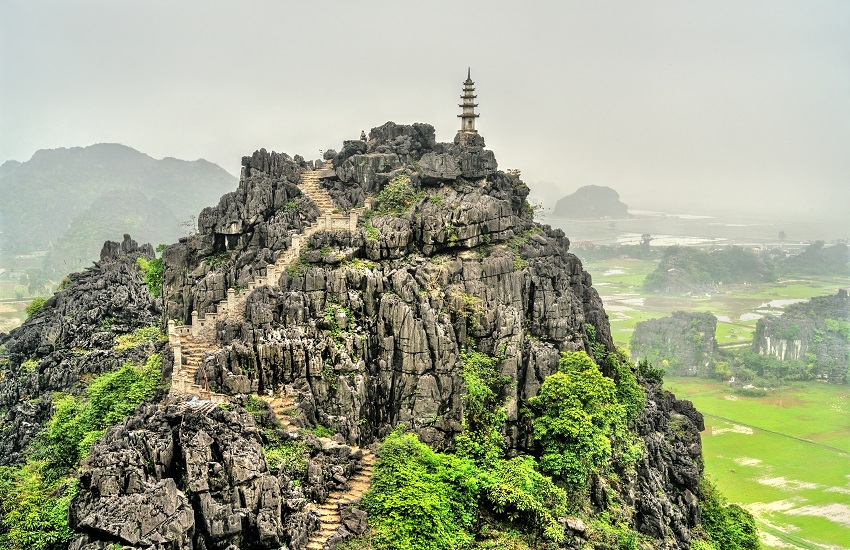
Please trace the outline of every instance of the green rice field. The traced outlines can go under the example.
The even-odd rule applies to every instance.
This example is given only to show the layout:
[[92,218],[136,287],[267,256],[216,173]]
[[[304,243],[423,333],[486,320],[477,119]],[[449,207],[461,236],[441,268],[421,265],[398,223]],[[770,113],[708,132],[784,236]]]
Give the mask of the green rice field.
[[619,258],[601,261],[584,263],[584,267],[593,277],[593,286],[601,296],[611,324],[612,334],[617,345],[627,347],[635,325],[642,321],[666,316],[677,310],[710,312],[718,317],[716,338],[721,347],[745,346],[750,344],[758,317],[784,306],[790,300],[804,300],[816,296],[833,294],[840,288],[846,288],[849,284],[846,278],[834,277],[802,277],[770,283],[747,285],[735,285],[708,293],[681,295],[646,294],[640,288],[645,277],[655,268],[656,262],[644,260]]
[[816,549],[850,549],[850,387],[813,383],[801,383],[772,392],[765,397],[747,397],[734,393],[722,382],[689,378],[669,378],[664,385],[679,397],[691,400],[705,416],[705,430],[702,435],[705,470],[729,500],[745,506],[757,518],[765,548]]

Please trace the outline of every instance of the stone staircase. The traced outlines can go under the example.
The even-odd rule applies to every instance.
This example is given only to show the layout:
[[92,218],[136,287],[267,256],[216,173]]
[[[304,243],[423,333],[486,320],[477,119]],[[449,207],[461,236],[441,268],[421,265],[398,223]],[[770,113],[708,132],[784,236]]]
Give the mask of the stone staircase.
[[194,382],[194,375],[202,364],[204,355],[217,347],[214,341],[214,334],[210,334],[206,331],[194,334],[189,333],[172,336],[172,331],[176,332],[173,322],[169,322],[169,339],[174,359],[170,395],[175,396],[195,396],[202,401],[208,401],[216,404],[227,401],[226,395],[210,391],[208,384],[201,385]]
[[[238,292],[234,289],[228,289],[226,299],[216,304],[216,311],[203,314],[193,311],[191,324],[179,326],[170,321],[168,333],[170,346],[175,356],[175,366],[172,377],[171,394],[177,396],[192,395],[221,402],[226,400],[226,396],[212,392],[194,382],[194,374],[200,366],[204,354],[216,351],[215,325],[219,317],[235,322],[244,321],[247,298],[259,286],[276,286],[284,270],[300,257],[302,246],[306,246],[310,235],[320,230],[342,229],[355,230],[360,215],[364,209],[357,209],[346,215],[333,215],[334,206],[330,196],[319,184],[320,178],[333,175],[332,165],[328,163],[313,170],[302,174],[299,187],[321,210],[322,216],[298,234],[292,236],[290,247],[278,257],[275,263],[267,265],[265,273],[255,276],[248,286]],[[184,365],[183,356],[187,359]]]
[[[362,449],[361,469],[348,480],[348,489],[344,491],[333,491],[324,504],[309,504],[308,507],[317,511],[320,518],[320,527],[310,537],[305,548],[311,550],[317,550],[322,549],[328,540],[335,535],[338,529],[342,524],[342,519],[339,511],[340,507],[358,503],[362,496],[370,486],[374,471],[375,455],[367,449]],[[298,405],[292,397],[279,395],[259,397],[268,403],[280,422],[283,429],[288,430],[291,426],[291,412]],[[325,444],[333,444],[328,438],[319,438]]]
[[320,528],[312,534],[306,546],[307,550],[322,550],[329,539],[335,535],[342,524],[342,519],[339,511],[340,507],[358,503],[362,496],[370,486],[374,471],[375,455],[366,449],[363,448],[362,469],[350,478],[348,491],[335,491],[331,493],[325,503],[314,507],[320,514]]
[[268,403],[270,407],[275,414],[280,423],[282,428],[287,432],[291,426],[291,417],[290,413],[297,405],[293,398],[288,396],[275,395],[273,396],[258,396],[263,400]]
[[331,213],[335,208],[331,198],[327,191],[319,185],[319,179],[333,168],[328,162],[324,167],[308,172],[303,173],[299,187],[303,193],[307,195],[318,207],[323,214]]

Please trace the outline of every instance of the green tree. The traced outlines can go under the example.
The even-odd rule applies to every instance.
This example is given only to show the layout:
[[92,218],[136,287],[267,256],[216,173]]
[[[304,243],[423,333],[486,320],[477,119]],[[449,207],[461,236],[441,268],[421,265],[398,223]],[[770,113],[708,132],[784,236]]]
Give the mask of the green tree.
[[540,465],[543,470],[559,477],[574,487],[584,486],[591,474],[602,472],[612,454],[611,436],[615,431],[624,430],[627,416],[625,409],[619,402],[614,381],[604,376],[590,357],[585,352],[565,352],[560,359],[558,372],[546,378],[538,394],[528,402],[536,414],[532,421],[535,439],[539,441],[543,449]]
[[[150,260],[144,258],[140,257],[137,260],[137,264],[145,276],[145,281],[148,289],[155,298],[160,296],[162,292],[162,288],[164,264],[162,257],[156,257]],[[159,254],[166,248],[166,244],[161,244],[155,249]]]

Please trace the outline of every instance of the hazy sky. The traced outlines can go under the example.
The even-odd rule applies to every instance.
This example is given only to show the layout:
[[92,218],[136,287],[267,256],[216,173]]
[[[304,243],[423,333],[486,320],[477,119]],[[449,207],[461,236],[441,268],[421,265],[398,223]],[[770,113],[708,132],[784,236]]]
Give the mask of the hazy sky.
[[585,184],[611,185],[632,208],[696,211],[734,201],[754,212],[773,208],[820,216],[823,209],[842,217],[850,205],[850,1],[550,1],[546,2],[260,1],[0,0],[0,160],[27,160],[37,149],[119,142],[156,157],[206,158],[237,175],[241,157],[261,147],[311,157],[390,119],[398,123],[429,122],[436,127],[438,140],[451,141],[459,125],[457,105],[467,66],[471,66],[480,102],[478,127],[503,168],[520,168],[535,197],[551,202]]

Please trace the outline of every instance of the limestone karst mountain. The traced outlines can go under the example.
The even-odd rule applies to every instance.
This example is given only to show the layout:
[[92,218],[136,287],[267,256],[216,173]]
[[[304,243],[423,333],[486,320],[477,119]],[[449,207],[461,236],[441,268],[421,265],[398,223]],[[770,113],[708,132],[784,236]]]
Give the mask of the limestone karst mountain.
[[593,185],[587,185],[579,188],[573,193],[558,200],[552,212],[552,217],[564,219],[592,219],[609,218],[618,219],[630,217],[627,205],[621,202],[618,193],[610,187]]
[[[114,427],[99,427],[70,495],[69,530],[60,533],[74,550],[125,548],[214,549],[327,548],[367,528],[358,501],[372,474],[375,444],[402,425],[435,449],[451,451],[466,428],[467,387],[463,357],[472,349],[494,359],[503,380],[506,418],[501,434],[507,456],[541,455],[527,407],[549,377],[558,371],[562,352],[582,351],[596,358],[603,375],[613,381],[638,380],[645,404],[627,428],[641,451],[631,466],[617,470],[615,477],[588,476],[585,518],[617,512],[621,528],[655,548],[686,548],[702,534],[699,499],[702,470],[700,413],[618,359],[603,305],[563,232],[534,222],[526,201],[528,187],[515,175],[504,174],[478,134],[440,144],[429,124],[400,125],[390,122],[371,130],[369,141],[348,141],[319,161],[262,150],[243,158],[239,187],[199,214],[199,231],[163,250],[162,297],[147,295],[136,258],[151,259],[153,250],[126,240],[105,247],[101,263],[78,275],[23,326],[0,339],[5,349],[4,375],[0,380],[0,441],[5,465],[25,461],[25,449],[43,426],[55,426],[53,391],[83,396],[91,376],[159,353],[166,386]],[[578,548],[589,540],[617,541],[576,517],[560,517],[560,548]],[[117,345],[158,319],[169,340],[144,339],[137,345]]]

